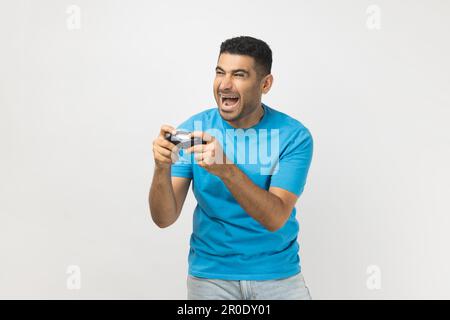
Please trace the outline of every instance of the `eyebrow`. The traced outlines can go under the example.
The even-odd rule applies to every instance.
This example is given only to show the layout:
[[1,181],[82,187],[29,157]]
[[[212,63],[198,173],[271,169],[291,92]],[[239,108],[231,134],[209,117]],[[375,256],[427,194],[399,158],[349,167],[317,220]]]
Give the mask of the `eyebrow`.
[[[241,72],[244,73],[248,75],[250,74],[247,70],[243,69],[235,69],[230,71],[233,73]],[[225,70],[218,66],[217,66],[215,70],[218,71],[218,70],[226,72],[225,71]]]

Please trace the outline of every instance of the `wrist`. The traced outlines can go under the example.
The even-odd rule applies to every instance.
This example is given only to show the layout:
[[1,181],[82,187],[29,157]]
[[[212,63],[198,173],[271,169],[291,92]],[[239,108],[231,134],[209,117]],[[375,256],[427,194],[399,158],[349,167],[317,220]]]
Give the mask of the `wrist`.
[[221,175],[221,179],[225,182],[226,181],[230,181],[234,179],[237,173],[237,170],[239,170],[236,166],[235,164],[224,164],[224,169]]
[[171,171],[171,165],[169,164],[170,165],[165,164],[161,164],[155,163],[155,164],[154,168],[155,172],[162,173],[170,173]]

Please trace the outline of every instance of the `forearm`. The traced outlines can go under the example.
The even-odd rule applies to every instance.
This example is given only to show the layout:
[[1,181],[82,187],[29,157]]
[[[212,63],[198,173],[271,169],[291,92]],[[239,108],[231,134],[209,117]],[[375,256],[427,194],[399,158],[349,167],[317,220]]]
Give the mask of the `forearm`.
[[166,227],[172,224],[177,218],[177,206],[172,184],[171,179],[171,168],[161,168],[155,167],[154,174],[149,195],[149,203],[152,219],[160,227]]
[[285,209],[282,200],[276,195],[255,185],[247,176],[247,175],[234,165],[229,165],[225,175],[221,176],[222,180],[237,201],[246,212],[270,231],[275,231],[281,227],[284,223],[284,215],[282,214]]

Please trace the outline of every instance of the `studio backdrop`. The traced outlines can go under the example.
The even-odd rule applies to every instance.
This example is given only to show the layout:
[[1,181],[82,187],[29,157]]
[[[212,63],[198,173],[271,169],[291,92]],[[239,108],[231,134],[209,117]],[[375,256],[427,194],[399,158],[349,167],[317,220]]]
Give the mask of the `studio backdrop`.
[[221,42],[234,36],[249,35],[266,41],[273,51],[273,86],[262,102],[303,122],[314,138],[314,155],[305,190],[296,204],[300,230],[299,238],[302,272],[314,299],[340,299],[449,298],[450,231],[450,59],[450,1],[354,1],[176,1],[0,0],[0,298],[113,299],[186,299],[187,256],[196,200],[190,190],[178,222],[163,230],[152,223],[147,199],[154,168],[152,143],[164,123],[176,126],[194,114],[216,106],[212,90],[215,68]]

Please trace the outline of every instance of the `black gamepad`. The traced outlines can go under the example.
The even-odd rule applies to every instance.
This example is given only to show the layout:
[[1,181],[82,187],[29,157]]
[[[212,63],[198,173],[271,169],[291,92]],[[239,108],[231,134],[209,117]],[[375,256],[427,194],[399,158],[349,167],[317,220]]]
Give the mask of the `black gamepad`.
[[175,134],[167,133],[165,134],[165,138],[169,141],[178,146],[182,149],[188,148],[194,145],[203,144],[204,144],[208,143],[199,137],[189,137],[190,132],[186,131],[177,130]]

